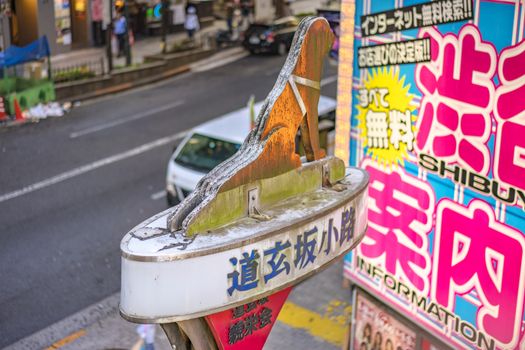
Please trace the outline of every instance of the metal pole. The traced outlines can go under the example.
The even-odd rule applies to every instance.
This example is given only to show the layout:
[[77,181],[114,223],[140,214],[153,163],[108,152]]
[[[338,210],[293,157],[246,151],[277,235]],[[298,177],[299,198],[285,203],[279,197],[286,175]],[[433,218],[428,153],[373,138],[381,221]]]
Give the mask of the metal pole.
[[48,76],[48,80],[51,81],[53,80],[52,74],[51,57],[49,54],[47,57],[47,62]]
[[108,74],[111,74],[113,67],[112,43],[112,39],[113,17],[113,1],[111,0],[109,2],[109,13],[110,21],[108,25],[106,31],[107,33],[106,38],[107,36],[106,44],[107,52],[108,70]]
[[4,51],[5,51],[6,47],[5,42],[6,42],[5,40],[4,23],[4,15],[2,14],[0,14],[0,29],[2,33],[1,38],[2,42],[1,43],[1,50]]
[[166,323],[164,324],[160,324],[173,348],[177,350],[191,350],[192,347],[189,339],[180,328],[177,323]]
[[162,0],[161,5],[162,6],[161,11],[161,17],[162,39],[162,53],[166,53],[167,51],[167,41],[168,23],[169,5],[169,1],[165,0]]

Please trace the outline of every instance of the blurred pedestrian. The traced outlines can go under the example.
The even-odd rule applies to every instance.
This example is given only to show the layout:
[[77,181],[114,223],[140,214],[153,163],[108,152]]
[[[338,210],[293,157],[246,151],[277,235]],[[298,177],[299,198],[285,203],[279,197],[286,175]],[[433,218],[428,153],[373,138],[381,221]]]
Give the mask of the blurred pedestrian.
[[241,31],[242,31],[241,24],[242,26],[242,16],[241,11],[238,7],[234,7],[232,23],[232,31],[231,40],[235,41],[239,39]]
[[114,32],[117,38],[118,48],[118,53],[117,57],[122,57],[125,53],[125,52],[127,25],[125,16],[122,13],[122,11],[118,11],[117,14],[114,24]]
[[252,4],[251,0],[241,0],[240,5],[241,5],[242,25],[242,29],[244,30],[248,27],[251,22],[251,18]]
[[227,23],[228,31],[231,35],[233,27],[233,22],[234,8],[234,4],[230,1],[229,0],[226,4],[226,19]]
[[133,346],[132,350],[154,350],[155,330],[155,324],[140,324],[136,330],[140,338],[138,342]]
[[186,18],[184,24],[184,28],[186,29],[188,36],[189,39],[193,41],[195,33],[200,29],[199,19],[197,15],[196,10],[194,6],[189,6],[187,10]]

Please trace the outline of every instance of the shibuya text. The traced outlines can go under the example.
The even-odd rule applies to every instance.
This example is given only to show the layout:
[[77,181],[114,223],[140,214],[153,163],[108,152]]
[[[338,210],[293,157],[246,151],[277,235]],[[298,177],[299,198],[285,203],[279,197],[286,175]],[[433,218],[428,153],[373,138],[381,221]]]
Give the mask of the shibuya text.
[[518,189],[510,186],[506,188],[501,185],[496,179],[490,179],[484,176],[462,168],[456,165],[450,165],[443,161],[426,154],[420,153],[418,165],[425,169],[438,175],[443,178],[450,178],[456,183],[467,187],[481,194],[491,196],[497,200],[505,203],[509,205],[516,205],[519,199],[521,199],[523,209],[525,212],[525,194],[524,190]]

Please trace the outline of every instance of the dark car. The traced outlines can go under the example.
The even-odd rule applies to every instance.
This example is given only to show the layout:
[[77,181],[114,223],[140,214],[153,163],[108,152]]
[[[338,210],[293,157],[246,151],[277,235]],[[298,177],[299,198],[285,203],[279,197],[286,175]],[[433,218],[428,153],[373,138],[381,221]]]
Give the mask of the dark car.
[[294,17],[286,17],[275,20],[272,24],[261,24],[259,23],[253,24],[245,31],[242,45],[252,53],[270,52],[282,55],[286,54],[290,47],[296,30],[298,25],[298,20]]

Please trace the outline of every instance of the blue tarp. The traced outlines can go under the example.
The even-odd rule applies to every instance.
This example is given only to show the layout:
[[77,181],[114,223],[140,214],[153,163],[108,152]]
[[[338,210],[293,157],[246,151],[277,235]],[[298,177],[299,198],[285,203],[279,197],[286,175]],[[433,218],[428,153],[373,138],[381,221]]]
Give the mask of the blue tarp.
[[33,61],[42,59],[50,55],[49,44],[46,36],[42,36],[42,37],[31,43],[23,47],[19,47],[14,45],[8,47],[4,52],[0,52],[0,68],[13,66],[15,65]]

